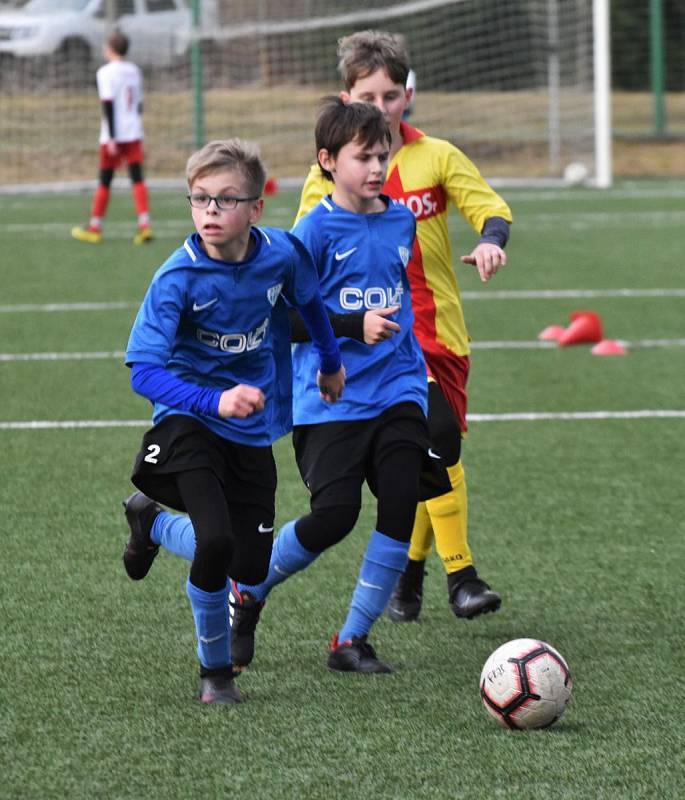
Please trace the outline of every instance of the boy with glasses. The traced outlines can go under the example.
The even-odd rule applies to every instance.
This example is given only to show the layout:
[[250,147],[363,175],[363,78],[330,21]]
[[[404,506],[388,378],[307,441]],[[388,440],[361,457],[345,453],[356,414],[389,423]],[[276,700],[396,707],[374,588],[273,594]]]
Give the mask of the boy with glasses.
[[122,558],[128,575],[136,581],[145,577],[167,532],[187,519],[162,510],[155,501],[188,513],[194,531],[192,561],[186,588],[195,623],[200,671],[200,698],[203,703],[231,704],[244,700],[233,679],[228,621],[228,577],[257,584],[267,575],[272,544],[276,471],[270,444],[291,427],[291,360],[287,312],[282,297],[300,310],[315,344],[315,380],[323,402],[337,402],[344,385],[344,368],[320,295],[316,270],[305,247],[286,231],[256,227],[263,210],[264,168],[255,145],[235,139],[211,142],[190,157],[187,169],[191,214],[196,229],[156,272],[133,325],[126,353],[133,389],[154,403],[153,427],[144,435],[131,480],[140,491],[125,500],[124,507],[131,534]]

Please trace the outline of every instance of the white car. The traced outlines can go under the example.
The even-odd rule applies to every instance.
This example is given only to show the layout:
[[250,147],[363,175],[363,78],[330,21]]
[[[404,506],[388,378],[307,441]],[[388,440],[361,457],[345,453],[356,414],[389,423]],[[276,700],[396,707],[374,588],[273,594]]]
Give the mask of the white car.
[[189,29],[191,22],[190,11],[184,0],[29,0],[25,5],[17,9],[0,13],[0,55],[11,56],[17,59],[32,58],[57,58],[83,64],[86,68],[101,60],[103,42],[108,24],[108,11],[111,4],[116,27],[128,36],[131,43],[129,58],[143,66],[169,66],[183,54],[179,50],[186,47],[187,35],[181,39],[180,34]]

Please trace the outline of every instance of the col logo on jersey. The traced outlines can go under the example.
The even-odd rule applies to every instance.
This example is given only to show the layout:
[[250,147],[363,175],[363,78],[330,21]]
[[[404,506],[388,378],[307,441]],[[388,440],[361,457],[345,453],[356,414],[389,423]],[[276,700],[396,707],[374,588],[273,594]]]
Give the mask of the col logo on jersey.
[[344,287],[340,290],[339,297],[341,308],[351,311],[378,309],[396,305],[401,307],[404,288],[399,281],[395,287],[369,287],[364,289],[359,287]]
[[267,316],[261,324],[251,331],[244,333],[224,333],[212,332],[204,330],[198,328],[196,332],[198,340],[212,348],[216,348],[227,353],[238,354],[248,351],[254,350],[262,344],[266,336],[270,319]]

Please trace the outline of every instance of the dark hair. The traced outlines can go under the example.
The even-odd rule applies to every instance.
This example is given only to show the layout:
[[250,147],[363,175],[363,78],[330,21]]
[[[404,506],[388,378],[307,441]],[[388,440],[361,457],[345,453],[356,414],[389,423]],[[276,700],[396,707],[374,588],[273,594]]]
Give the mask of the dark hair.
[[121,31],[115,30],[106,38],[106,43],[110,49],[120,56],[123,56],[127,54],[129,47],[129,38],[123,33]]
[[[381,111],[370,103],[344,103],[338,95],[322,98],[315,128],[315,138],[317,153],[322,149],[326,149],[332,157],[336,157],[340,150],[348,143],[357,140],[366,147],[380,142],[387,142],[389,146],[393,138]],[[324,178],[332,180],[332,174],[319,165]]]
[[380,69],[385,71],[393,83],[405,86],[410,69],[410,60],[403,35],[369,30],[364,30],[342,38],[338,41],[338,70],[346,90],[350,91],[359,79],[367,77]]

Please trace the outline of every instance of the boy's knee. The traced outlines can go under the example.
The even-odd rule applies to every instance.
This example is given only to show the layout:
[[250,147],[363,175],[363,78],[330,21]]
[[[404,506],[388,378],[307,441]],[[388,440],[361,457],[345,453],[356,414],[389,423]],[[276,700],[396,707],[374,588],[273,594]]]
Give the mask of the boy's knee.
[[230,577],[238,582],[253,586],[262,583],[267,577],[269,569],[272,547],[272,537],[263,537],[264,541],[252,542],[249,547],[237,547],[230,562],[228,572]]

